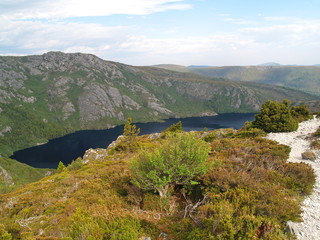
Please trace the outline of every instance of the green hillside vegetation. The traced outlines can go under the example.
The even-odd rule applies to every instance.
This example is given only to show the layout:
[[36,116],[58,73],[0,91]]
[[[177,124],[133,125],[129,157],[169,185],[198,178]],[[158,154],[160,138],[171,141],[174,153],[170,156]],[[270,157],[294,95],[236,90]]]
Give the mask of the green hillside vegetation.
[[[0,230],[0,234],[7,239],[11,236],[15,239],[93,239],[97,240],[102,239],[133,240],[148,237],[158,239],[164,236],[174,240],[231,239],[295,239],[286,229],[286,221],[300,221],[300,203],[306,195],[310,194],[315,180],[315,176],[310,166],[302,163],[290,163],[286,162],[291,148],[260,137],[264,132],[255,129],[247,130],[220,129],[220,130],[186,133],[179,130],[165,133],[156,138],[152,135],[124,137],[130,143],[135,142],[136,148],[120,149],[117,145],[106,150],[100,149],[98,160],[93,156],[83,159],[90,162],[83,164],[80,158],[65,168],[61,168],[60,172],[42,179],[10,193],[0,195]],[[157,191],[135,184],[142,177],[132,172],[132,164],[136,161],[145,161],[141,154],[146,151],[155,152],[159,150],[159,154],[167,154],[160,149],[176,146],[168,154],[180,154],[180,150],[186,148],[184,152],[188,152],[190,145],[172,145],[172,138],[182,138],[197,142],[209,149],[203,170],[189,176],[186,181],[170,181],[170,187],[166,195],[160,197]],[[159,165],[155,164],[148,167],[149,171],[156,171]],[[174,175],[179,172],[173,169],[168,171]],[[182,169],[183,175],[188,174]],[[134,132],[138,129],[132,128]]]
[[284,86],[301,90],[308,92],[313,94],[320,95],[320,67],[316,66],[252,66],[248,67],[229,67],[192,69],[191,73],[195,73],[210,77],[221,77],[234,80],[245,81],[252,81],[256,82],[276,85],[280,86]]
[[165,118],[209,115],[214,113],[237,112],[254,112],[258,110],[262,103],[268,99],[275,100],[290,99],[293,103],[317,100],[315,97],[301,92],[285,88],[254,83],[244,83],[217,78],[210,78],[188,73],[180,73],[152,67],[135,67],[103,60],[93,55],[77,53],[73,54],[67,54],[59,52],[50,52],[42,55],[19,57],[0,56],[0,69],[1,73],[0,86],[0,155],[8,157],[15,151],[36,145],[45,142],[49,139],[82,129],[104,129],[123,124],[128,117],[134,118],[136,122],[157,121]]
[[242,66],[236,66],[193,68],[168,64],[166,65],[157,65],[156,67],[167,69],[180,72],[186,72],[193,73],[208,77],[223,78],[240,81],[246,81],[262,83],[293,88],[320,96],[320,66]]
[[[51,174],[52,170],[35,168],[29,166],[12,159],[0,157],[0,193],[5,193],[11,191],[20,187],[26,184],[37,181],[42,178],[47,174]],[[5,175],[3,171],[7,172]]]

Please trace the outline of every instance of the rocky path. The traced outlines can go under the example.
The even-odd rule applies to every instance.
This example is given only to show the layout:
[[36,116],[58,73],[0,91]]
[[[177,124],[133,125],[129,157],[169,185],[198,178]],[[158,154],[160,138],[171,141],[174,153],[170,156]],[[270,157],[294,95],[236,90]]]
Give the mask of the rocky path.
[[310,142],[306,139],[312,133],[316,131],[320,125],[320,119],[313,118],[315,119],[310,120],[300,123],[297,131],[288,133],[272,133],[268,134],[267,138],[289,146],[292,148],[291,152],[288,160],[292,162],[305,162],[310,164],[313,168],[315,172],[316,176],[316,181],[312,195],[306,198],[303,202],[302,206],[303,212],[302,217],[304,222],[298,223],[289,222],[288,224],[295,233],[299,240],[320,240],[320,159],[319,153],[316,161],[302,160],[301,153],[309,149]]

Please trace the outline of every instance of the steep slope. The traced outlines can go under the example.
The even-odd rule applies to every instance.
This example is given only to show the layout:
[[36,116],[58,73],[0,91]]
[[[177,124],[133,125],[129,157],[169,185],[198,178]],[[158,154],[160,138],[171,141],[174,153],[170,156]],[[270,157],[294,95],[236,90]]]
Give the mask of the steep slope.
[[[130,163],[137,155],[137,147],[127,150],[121,150],[121,141],[108,149],[88,150],[83,159],[86,163],[79,159],[59,173],[45,178],[8,194],[0,194],[0,223],[17,240],[28,235],[30,239],[123,239],[160,239],[161,234],[169,239],[183,240],[188,239],[290,239],[290,233],[285,231],[285,221],[298,221],[300,212],[299,200],[311,192],[314,176],[311,169],[307,164],[286,163],[290,148],[259,137],[255,138],[258,132],[240,131],[236,132],[230,128],[208,132],[195,132],[190,135],[196,138],[203,138],[211,149],[208,159],[207,172],[194,178],[192,183],[183,186],[178,184],[167,198],[161,198],[153,191],[142,190],[133,184]],[[166,139],[155,134],[151,136],[139,136],[132,144],[146,150],[160,146]]]
[[103,60],[93,55],[77,53],[73,54],[67,54],[59,52],[50,52],[42,55],[19,57],[0,57],[0,155],[9,156],[13,151],[45,142],[50,138],[63,135],[68,132],[84,129],[107,128],[122,123],[128,116],[133,117],[135,121],[144,121],[157,120],[170,117],[198,116],[204,114],[211,114],[215,112],[250,112],[257,111],[259,107],[266,99],[279,100],[287,98],[293,101],[301,101],[314,100],[312,96],[284,88],[255,84],[243,83],[221,79],[211,79],[188,73],[180,73],[156,68],[144,67],[135,67]]
[[3,193],[11,191],[25,184],[37,181],[42,178],[46,175],[50,175],[52,171],[44,169],[37,169],[24,164],[12,159],[0,157],[0,193]]

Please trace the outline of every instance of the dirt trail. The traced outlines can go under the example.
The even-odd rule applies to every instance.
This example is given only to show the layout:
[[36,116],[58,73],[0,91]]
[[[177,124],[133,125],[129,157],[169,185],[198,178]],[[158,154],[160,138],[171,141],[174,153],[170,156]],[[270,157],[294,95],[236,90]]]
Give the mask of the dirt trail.
[[297,239],[302,240],[320,240],[320,157],[318,152],[316,161],[302,160],[301,155],[304,152],[309,149],[309,145],[310,143],[307,138],[320,127],[320,119],[315,118],[310,120],[300,123],[297,131],[286,133],[269,133],[267,138],[292,147],[288,161],[295,162],[306,162],[312,166],[316,175],[316,181],[313,193],[303,201],[302,207],[303,211],[302,217],[304,222],[298,223],[288,222],[289,227],[294,231],[297,236]]

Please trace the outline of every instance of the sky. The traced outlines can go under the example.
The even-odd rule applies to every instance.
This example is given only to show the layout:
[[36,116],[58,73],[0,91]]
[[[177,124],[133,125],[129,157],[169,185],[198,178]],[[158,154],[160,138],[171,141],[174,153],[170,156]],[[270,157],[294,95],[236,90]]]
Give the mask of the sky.
[[234,65],[255,65],[270,62],[276,62],[282,64],[292,64],[307,65],[320,64],[320,0],[165,0],[0,0],[0,55],[11,55],[15,56],[41,54],[51,51],[59,51],[71,53],[78,52],[94,54],[103,59],[137,66],[161,64],[227,66]]

